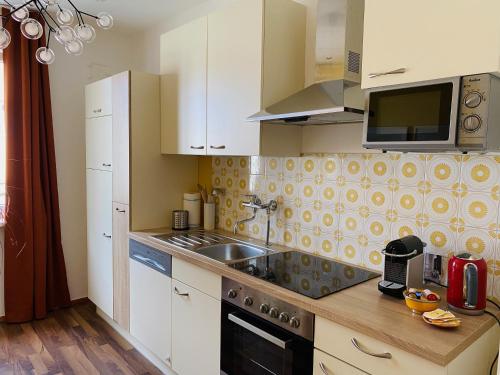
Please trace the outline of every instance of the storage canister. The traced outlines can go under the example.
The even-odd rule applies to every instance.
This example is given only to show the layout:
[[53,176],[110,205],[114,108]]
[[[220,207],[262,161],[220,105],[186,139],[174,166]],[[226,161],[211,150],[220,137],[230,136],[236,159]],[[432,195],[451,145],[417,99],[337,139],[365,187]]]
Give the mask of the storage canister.
[[189,228],[195,228],[200,226],[200,221],[201,199],[201,195],[198,191],[194,193],[184,193],[184,198],[183,202],[184,210],[189,212],[188,218]]

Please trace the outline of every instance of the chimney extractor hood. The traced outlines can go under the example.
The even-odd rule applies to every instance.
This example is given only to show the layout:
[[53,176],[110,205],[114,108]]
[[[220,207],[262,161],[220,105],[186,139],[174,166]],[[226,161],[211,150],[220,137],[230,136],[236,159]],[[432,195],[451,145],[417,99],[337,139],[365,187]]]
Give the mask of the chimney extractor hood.
[[316,37],[316,60],[315,73],[316,83],[280,101],[249,117],[247,121],[264,121],[268,123],[303,125],[314,125],[357,122],[363,121],[364,96],[360,86],[361,76],[362,45],[364,8],[364,0],[319,0]]

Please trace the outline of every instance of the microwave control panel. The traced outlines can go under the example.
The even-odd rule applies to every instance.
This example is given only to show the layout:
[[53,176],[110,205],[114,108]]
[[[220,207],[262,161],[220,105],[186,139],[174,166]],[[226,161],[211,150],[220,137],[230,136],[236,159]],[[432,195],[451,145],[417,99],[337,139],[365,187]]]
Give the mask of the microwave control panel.
[[[480,74],[463,77],[462,82],[461,93],[458,117],[458,137],[457,142],[458,148],[464,151],[480,151],[488,149],[497,149],[500,145],[497,140],[489,138],[492,136],[500,134],[500,103],[490,103],[490,97],[500,98],[500,79],[489,74]],[[498,144],[490,144],[493,142]]]

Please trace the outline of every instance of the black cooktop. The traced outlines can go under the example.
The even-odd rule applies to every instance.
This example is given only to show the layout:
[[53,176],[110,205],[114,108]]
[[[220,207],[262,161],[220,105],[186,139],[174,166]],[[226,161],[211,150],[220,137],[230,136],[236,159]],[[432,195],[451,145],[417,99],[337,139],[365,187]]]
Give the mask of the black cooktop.
[[256,258],[232,264],[229,266],[238,270],[314,299],[318,299],[328,295],[380,276],[381,274],[352,265],[305,253],[294,251],[289,251]]

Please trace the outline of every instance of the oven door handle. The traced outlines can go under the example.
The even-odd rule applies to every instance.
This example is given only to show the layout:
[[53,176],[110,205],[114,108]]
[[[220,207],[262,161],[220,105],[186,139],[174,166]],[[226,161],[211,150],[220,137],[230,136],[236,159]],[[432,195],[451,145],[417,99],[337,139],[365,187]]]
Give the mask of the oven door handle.
[[287,341],[282,340],[259,328],[249,323],[233,314],[228,314],[228,319],[239,326],[255,334],[260,337],[281,348],[286,349],[289,343],[289,340]]

